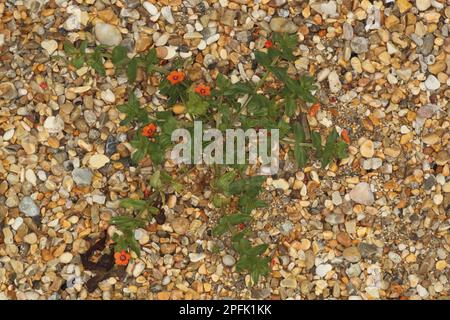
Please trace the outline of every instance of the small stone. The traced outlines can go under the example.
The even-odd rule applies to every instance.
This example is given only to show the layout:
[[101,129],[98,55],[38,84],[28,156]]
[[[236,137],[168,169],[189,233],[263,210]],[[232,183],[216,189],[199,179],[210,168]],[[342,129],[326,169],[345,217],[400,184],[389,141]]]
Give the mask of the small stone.
[[106,90],[101,92],[101,95],[100,93],[102,100],[103,100],[108,103],[114,103],[116,99],[114,93],[109,89]]
[[444,199],[443,195],[441,194],[437,194],[433,196],[433,203],[437,205],[443,204],[442,203]]
[[110,156],[116,152],[117,150],[117,146],[119,143],[119,142],[114,136],[110,135],[109,135],[106,142],[105,147],[105,154],[106,156]]
[[441,140],[441,139],[437,134],[433,133],[429,134],[428,134],[422,138],[422,140],[425,144],[430,145],[434,145],[440,142]]
[[432,117],[439,108],[438,106],[429,104],[427,105],[421,106],[417,111],[417,116],[421,118],[427,119]]
[[37,235],[34,233],[30,233],[25,236],[23,240],[27,243],[30,244],[34,244],[36,243],[38,239],[37,240]]
[[170,6],[166,6],[161,9],[161,13],[162,15],[169,24],[173,24],[175,23]]
[[329,264],[321,264],[317,266],[315,271],[317,276],[321,277],[321,278],[325,276],[328,272],[332,270],[332,266]]
[[298,285],[296,280],[293,278],[288,278],[281,280],[280,285],[284,288],[290,288],[294,289],[297,288]]
[[440,83],[438,79],[433,75],[429,75],[425,81],[424,84],[427,89],[432,91],[437,90],[440,88]]
[[369,47],[369,42],[367,38],[361,37],[354,37],[351,41],[350,45],[352,50],[357,54],[359,54],[367,52]]
[[236,262],[235,258],[233,256],[226,254],[228,255],[223,256],[222,261],[225,266],[232,267]]
[[179,218],[175,218],[171,223],[172,227],[177,234],[182,235],[186,234],[189,228],[189,220],[185,218],[181,217]]
[[339,243],[345,247],[349,247],[352,243],[352,241],[349,235],[345,232],[339,232],[336,237],[336,239],[338,242]]
[[285,3],[286,5],[287,0],[272,0],[267,4],[271,7],[280,7],[284,5]]
[[143,3],[143,6],[151,16],[153,16],[157,15],[159,11],[158,10],[156,6],[151,3],[147,1]]
[[341,213],[331,213],[325,217],[325,221],[330,224],[333,225],[337,225],[345,222],[345,216]]
[[56,51],[58,47],[58,43],[54,40],[45,40],[41,42],[41,47],[46,50],[49,55],[51,55]]
[[343,252],[343,257],[348,261],[352,263],[356,263],[357,262],[361,259],[361,255],[357,247],[348,247],[350,248],[346,248]]
[[332,201],[334,205],[339,206],[341,203],[342,205],[342,198],[339,191],[334,191],[332,194]]
[[369,184],[365,182],[361,182],[349,193],[350,197],[354,202],[368,206],[373,204],[375,200]]
[[407,11],[412,7],[411,3],[407,0],[397,0],[396,2],[399,9],[400,13],[403,13]]
[[47,118],[44,123],[44,127],[49,134],[57,134],[61,132],[64,128],[64,122],[61,117],[57,116],[51,116]]
[[297,32],[298,28],[298,26],[293,23],[290,19],[288,19],[281,17],[273,17],[270,22],[270,26],[271,30],[275,32],[288,33],[293,33]]
[[122,40],[122,36],[118,28],[117,27],[110,24],[99,22],[95,25],[95,26],[94,30],[96,38],[101,44],[109,46],[116,46],[120,44]]
[[30,217],[38,217],[40,214],[40,210],[31,197],[27,196],[23,198],[22,198],[19,204],[19,210],[27,216]]
[[71,262],[73,258],[73,257],[72,253],[68,252],[66,252],[62,253],[59,257],[59,261],[62,263],[67,264]]
[[136,278],[144,271],[145,267],[145,263],[144,263],[140,261],[134,266],[133,270],[132,274],[134,275],[132,276]]
[[372,158],[374,154],[375,150],[374,149],[374,143],[370,140],[368,139],[364,141],[360,147],[360,152],[363,157],[368,158]]
[[0,99],[5,99],[3,100],[9,101],[14,99],[17,98],[18,94],[18,93],[14,85],[10,82],[2,82],[4,83],[0,83]]
[[198,262],[204,259],[207,256],[203,253],[190,253],[189,255],[190,261],[196,263],[194,262]]
[[393,263],[398,264],[402,261],[402,259],[400,255],[396,253],[391,251],[392,252],[389,252],[388,256],[389,258]]
[[272,182],[273,187],[277,189],[281,189],[286,191],[287,190],[289,189],[289,183],[284,179],[277,179]]
[[75,183],[80,186],[88,186],[91,184],[93,175],[90,169],[86,168],[77,168],[72,171],[72,177]]
[[110,160],[106,155],[100,154],[95,154],[89,158],[89,162],[88,163],[90,168],[95,170],[96,169],[102,168],[105,165],[110,162]]
[[429,294],[426,288],[425,288],[419,284],[416,288],[417,288],[417,291],[420,297],[424,298],[428,296]]
[[437,270],[441,271],[445,269],[447,266],[447,262],[444,260],[440,260],[436,262],[436,266],[435,266]]
[[435,36],[431,33],[427,33],[423,38],[423,44],[419,47],[420,49],[420,51],[424,56],[428,56],[432,51],[434,46],[434,42]]
[[431,5],[431,0],[416,0],[416,6],[419,11],[426,11]]
[[330,90],[333,93],[337,93],[341,90],[342,86],[338,75],[336,71],[334,70],[330,72],[330,73],[328,76],[328,82]]

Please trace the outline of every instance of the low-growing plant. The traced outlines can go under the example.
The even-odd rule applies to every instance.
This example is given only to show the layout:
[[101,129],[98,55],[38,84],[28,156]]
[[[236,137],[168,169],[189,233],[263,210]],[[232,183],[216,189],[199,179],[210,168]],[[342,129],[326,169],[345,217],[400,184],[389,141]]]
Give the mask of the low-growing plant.
[[[161,213],[161,207],[165,202],[165,190],[169,185],[179,193],[181,186],[164,170],[165,152],[175,144],[171,140],[171,133],[178,128],[192,130],[193,120],[201,120],[205,125],[222,131],[235,128],[278,129],[284,149],[289,150],[299,168],[305,166],[313,155],[320,160],[322,167],[326,167],[333,160],[346,158],[348,135],[342,139],[334,128],[323,141],[319,132],[309,132],[306,113],[314,117],[320,105],[315,96],[317,87],[309,74],[300,74],[293,68],[294,54],[298,47],[297,36],[274,33],[261,50],[254,52],[256,71],[260,76],[258,81],[241,81],[233,82],[220,72],[214,83],[194,83],[188,79],[179,61],[170,62],[162,66],[154,48],[144,54],[132,56],[125,47],[119,46],[110,49],[100,46],[90,48],[85,40],[77,47],[69,43],[63,45],[73,67],[79,68],[87,64],[100,75],[105,75],[104,62],[111,59],[117,74],[125,73],[131,86],[127,102],[117,108],[126,115],[120,124],[133,127],[134,136],[130,143],[133,148],[132,161],[137,164],[147,156],[152,160],[155,172],[149,182],[152,196],[141,199],[124,199],[121,203],[122,207],[131,209],[138,216],[134,217],[126,216],[114,217],[111,223],[115,224],[120,232],[113,237],[117,250],[134,250],[139,256],[139,246],[134,237],[134,230],[144,226]],[[228,235],[234,250],[239,257],[235,270],[249,272],[254,283],[269,273],[271,257],[265,255],[269,244],[254,244],[252,240],[251,213],[255,209],[267,206],[260,198],[265,177],[245,175],[247,165],[215,165],[213,170],[215,177],[211,183],[212,203],[222,215],[213,231],[213,236],[222,237]],[[158,92],[165,97],[166,111],[150,111],[141,107],[135,91],[138,69],[159,79]]]

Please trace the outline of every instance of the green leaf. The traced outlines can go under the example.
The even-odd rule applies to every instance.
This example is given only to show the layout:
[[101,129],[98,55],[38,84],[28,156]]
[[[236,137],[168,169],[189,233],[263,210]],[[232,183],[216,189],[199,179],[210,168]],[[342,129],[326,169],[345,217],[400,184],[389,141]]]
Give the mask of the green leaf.
[[307,161],[307,155],[304,147],[299,144],[305,142],[305,134],[303,129],[299,123],[296,123],[294,126],[295,145],[294,146],[294,156],[297,164],[300,168],[306,165]]
[[238,213],[236,214],[225,216],[226,222],[232,225],[234,225],[246,222],[250,220],[251,220],[251,218],[250,216],[245,214]]
[[88,42],[87,40],[83,40],[80,45],[80,53],[84,54],[85,53],[88,46]]
[[135,58],[134,58],[129,61],[126,72],[128,80],[131,83],[135,82],[137,76],[138,60]]
[[311,135],[312,142],[313,146],[316,151],[316,155],[319,159],[321,156],[323,151],[322,148],[321,136],[320,135],[318,132],[312,132]]
[[127,58],[127,49],[124,47],[119,45],[119,46],[114,47],[114,48],[112,51],[112,57],[111,59],[113,64],[118,65],[124,62]]
[[257,62],[257,63],[261,65],[267,69],[271,64],[272,60],[267,53],[265,53],[261,51],[256,51],[255,54],[255,59]]
[[296,102],[294,97],[290,96],[289,95],[286,99],[286,103],[285,110],[287,116],[290,117],[294,115],[297,108]]
[[63,49],[66,54],[69,55],[74,55],[79,52],[78,51],[71,42],[67,41],[65,41],[63,45]]
[[218,223],[214,228],[212,232],[214,236],[220,236],[227,232],[228,228],[227,224],[225,223]]
[[223,192],[228,192],[230,185],[234,180],[236,176],[236,172],[234,171],[229,171],[224,174],[217,180],[216,187]]
[[142,200],[130,199],[125,199],[120,202],[120,206],[121,206],[124,208],[129,208],[140,209],[145,208],[147,204],[146,201]]
[[254,247],[250,250],[248,254],[253,255],[258,255],[262,254],[267,250],[268,246],[267,244],[262,244]]
[[93,56],[89,59],[88,60],[88,65],[94,69],[100,76],[105,76],[106,74],[106,73],[102,60],[103,59],[99,56]]
[[348,146],[344,141],[340,141],[337,143],[336,150],[336,154],[339,159],[343,159],[348,157],[348,155],[347,150]]
[[135,252],[139,258],[140,256],[140,246],[139,244],[134,237],[134,231],[133,234],[126,240],[128,240],[128,244],[131,250]]
[[161,176],[161,172],[158,170],[150,177],[149,182],[152,187],[157,190],[159,190],[162,186]]
[[209,105],[207,101],[193,91],[189,91],[188,97],[188,101],[186,105],[187,110],[189,114],[200,116],[206,114]]
[[71,64],[77,69],[81,69],[79,68],[83,67],[85,60],[85,56],[83,55],[77,55],[79,56],[75,56],[71,61]]

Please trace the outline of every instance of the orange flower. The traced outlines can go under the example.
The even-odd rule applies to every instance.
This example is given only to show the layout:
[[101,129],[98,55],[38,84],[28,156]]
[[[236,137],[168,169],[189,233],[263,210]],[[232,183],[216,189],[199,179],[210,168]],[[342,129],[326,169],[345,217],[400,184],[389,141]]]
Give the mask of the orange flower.
[[273,42],[270,40],[266,40],[264,46],[266,48],[271,48],[273,46]]
[[202,96],[210,96],[211,92],[210,91],[210,87],[203,84],[201,84],[197,86],[194,91],[197,93]]
[[346,129],[343,129],[341,132],[341,136],[345,143],[346,142],[348,144],[350,144],[350,140],[348,132]]
[[142,128],[142,135],[149,138],[153,137],[153,136],[157,129],[157,126],[153,123],[151,123]]
[[115,260],[115,264],[125,266],[127,265],[131,257],[131,256],[129,253],[124,250],[120,251],[122,252],[115,252],[114,255]]
[[309,112],[309,116],[313,117],[316,116],[316,115],[320,108],[320,103],[314,103],[311,107]]
[[185,76],[186,75],[182,72],[176,71],[171,71],[167,77],[167,78],[172,85],[174,85],[183,81]]

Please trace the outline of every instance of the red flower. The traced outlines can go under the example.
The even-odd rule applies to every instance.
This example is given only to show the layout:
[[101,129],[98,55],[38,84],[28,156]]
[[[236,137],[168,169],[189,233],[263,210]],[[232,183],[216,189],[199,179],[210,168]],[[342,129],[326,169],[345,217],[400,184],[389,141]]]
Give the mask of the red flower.
[[116,252],[114,253],[115,263],[117,265],[126,266],[128,263],[131,257],[131,255],[127,252],[124,250],[120,251],[122,252]]
[[152,138],[157,129],[157,126],[153,123],[151,123],[142,128],[142,135],[149,138]]
[[266,40],[264,46],[266,48],[271,48],[273,46],[273,42],[270,40]]
[[203,84],[201,84],[197,86],[194,91],[197,93],[202,96],[210,96],[211,92],[210,91],[210,87]]
[[185,77],[185,75],[183,72],[175,71],[171,71],[167,77],[167,78],[172,85],[174,85],[183,81]]
[[311,107],[309,112],[309,116],[314,117],[316,115],[320,108],[320,103],[314,103]]
[[345,143],[350,144],[350,140],[348,132],[346,129],[343,129],[341,132],[341,136]]

